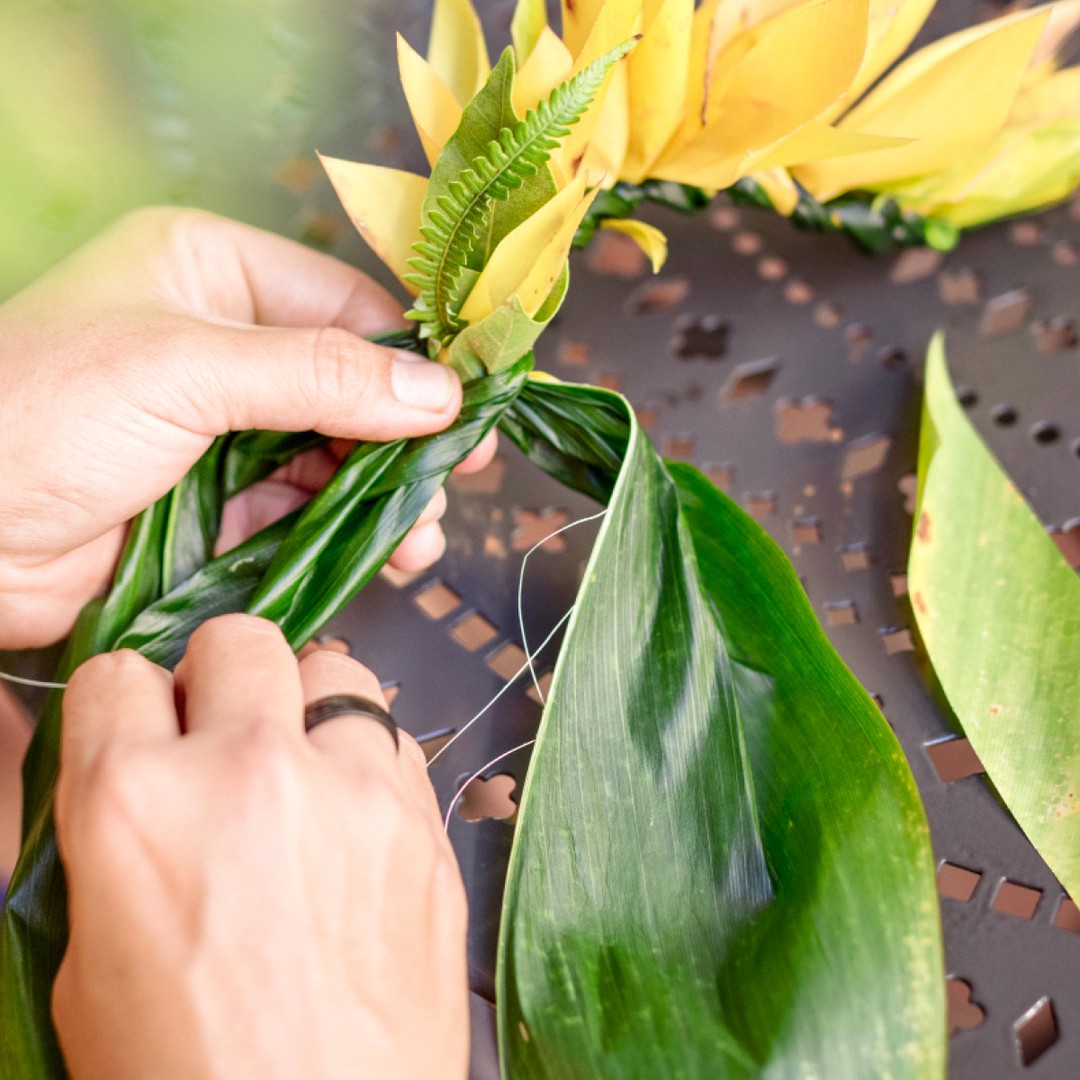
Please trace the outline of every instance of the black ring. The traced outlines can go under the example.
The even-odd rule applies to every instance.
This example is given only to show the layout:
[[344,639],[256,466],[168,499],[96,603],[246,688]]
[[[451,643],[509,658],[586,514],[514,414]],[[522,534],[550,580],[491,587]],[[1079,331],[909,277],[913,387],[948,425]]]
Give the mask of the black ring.
[[341,716],[359,716],[369,718],[378,722],[390,734],[396,749],[399,744],[397,725],[390,713],[374,702],[361,696],[349,694],[339,694],[321,698],[307,705],[304,712],[304,721],[305,731],[309,732],[318,725]]

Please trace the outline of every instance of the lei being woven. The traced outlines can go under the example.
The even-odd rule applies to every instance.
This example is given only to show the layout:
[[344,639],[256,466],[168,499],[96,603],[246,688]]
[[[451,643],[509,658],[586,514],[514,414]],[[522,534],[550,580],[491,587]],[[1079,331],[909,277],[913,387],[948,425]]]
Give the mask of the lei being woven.
[[[496,426],[539,468],[608,507],[560,651],[520,806],[505,893],[498,963],[498,1024],[504,1075],[519,1078],[939,1078],[945,1073],[945,985],[930,839],[914,780],[886,720],[829,645],[790,565],[765,532],[691,466],[662,461],[620,395],[534,372],[531,348],[567,294],[569,252],[604,227],[630,235],[659,269],[667,252],[662,232],[630,216],[644,200],[694,211],[720,189],[816,230],[842,230],[873,251],[900,242],[950,247],[964,228],[1066,198],[1080,180],[1080,70],[1059,67],[1058,51],[1080,19],[1077,0],[1007,15],[938,41],[903,59],[933,0],[703,0],[563,0],[561,36],[548,25],[543,0],[519,0],[509,47],[492,67],[470,0],[437,0],[427,58],[398,40],[400,79],[432,172],[428,176],[325,157],[324,166],[355,226],[412,296],[413,329],[391,339],[456,369],[466,384],[460,417],[448,431],[421,439],[357,446],[313,501],[220,558],[212,554],[223,503],[323,437],[248,431],[220,438],[182,485],[136,520],[111,593],[84,610],[57,679],[98,651],[131,646],[162,665],[175,665],[193,628],[217,612],[246,610],[273,619],[299,648],[375,574],[455,466]],[[54,693],[39,724],[27,771],[29,820],[0,938],[0,1044],[17,1048],[5,1076],[37,1080],[63,1075],[49,1018],[49,989],[65,943],[63,888],[51,824],[60,695]],[[1004,758],[994,781],[1067,888],[1080,893],[1077,837],[1024,762]],[[974,439],[953,403],[940,349],[931,364],[923,475],[952,439]],[[943,664],[946,691],[963,681]]]

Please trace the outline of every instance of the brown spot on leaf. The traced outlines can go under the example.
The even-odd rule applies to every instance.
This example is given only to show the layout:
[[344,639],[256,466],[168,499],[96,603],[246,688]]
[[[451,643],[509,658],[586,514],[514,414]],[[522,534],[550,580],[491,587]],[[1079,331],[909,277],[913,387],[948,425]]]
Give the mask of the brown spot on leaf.
[[927,511],[923,511],[920,515],[916,530],[916,536],[919,541],[923,543],[929,543],[932,539],[932,521],[931,517]]
[[927,605],[921,591],[916,591],[913,595],[913,605],[920,615],[926,615],[928,610]]

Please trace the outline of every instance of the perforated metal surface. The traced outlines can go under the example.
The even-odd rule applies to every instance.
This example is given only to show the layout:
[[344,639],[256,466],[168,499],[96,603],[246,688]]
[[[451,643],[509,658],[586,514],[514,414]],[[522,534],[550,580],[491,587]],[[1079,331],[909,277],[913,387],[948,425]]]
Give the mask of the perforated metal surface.
[[[1028,1076],[1073,1080],[1080,1069],[1080,916],[998,802],[944,707],[934,696],[914,634],[904,579],[923,349],[935,327],[947,327],[950,360],[974,419],[1048,525],[1064,525],[1080,512],[1080,369],[1063,320],[1050,335],[1042,322],[1075,318],[1080,214],[1062,208],[1034,222],[988,229],[948,257],[918,251],[875,262],[856,254],[841,240],[801,237],[777,219],[720,204],[706,223],[655,214],[672,241],[672,259],[659,282],[637,275],[637,258],[612,239],[576,261],[571,299],[540,347],[540,365],[564,377],[604,382],[625,392],[666,452],[696,461],[760,518],[790,555],[836,647],[883,708],[907,753],[928,810],[938,859],[953,1024],[950,1075],[955,1079]],[[456,483],[448,524],[451,551],[434,572],[397,589],[381,581],[334,626],[379,670],[402,680],[396,710],[414,732],[462,725],[504,684],[490,668],[509,643],[519,643],[515,598],[521,546],[591,507],[538,475],[508,448],[489,472]],[[466,873],[474,915],[470,946],[475,988],[489,996],[501,876],[513,826],[493,819],[469,824],[454,814],[450,830]],[[540,715],[521,681],[431,771],[444,806],[462,777],[529,737]],[[594,526],[582,525],[530,559],[524,594],[528,639],[537,643],[571,603]],[[1015,1024],[1046,998],[1051,1004],[1057,1038],[1026,1068]],[[475,611],[498,632],[472,652],[454,639],[454,627]],[[416,606],[435,580],[452,588],[459,602],[434,621]],[[1045,1006],[1024,1031],[1030,1057],[1047,1039]],[[522,750],[486,773],[523,778],[529,753]],[[1017,412],[1012,425],[1000,424],[1002,404]],[[1031,302],[1011,295],[1022,286]]]
[[[625,392],[665,453],[695,461],[760,518],[791,556],[833,642],[869,691],[877,695],[908,756],[929,812],[937,855],[952,1015],[950,1076],[955,1080],[1074,1080],[1080,1073],[1080,916],[993,795],[933,689],[913,634],[904,580],[923,350],[934,328],[946,327],[950,363],[973,419],[1048,526],[1071,529],[1065,544],[1080,562],[1080,371],[1075,324],[1080,276],[1080,212],[1061,208],[1035,221],[973,233],[946,259],[925,251],[871,261],[837,238],[801,236],[780,219],[719,204],[708,220],[653,215],[671,238],[672,261],[656,281],[617,238],[607,238],[575,261],[570,299],[539,347],[539,365],[565,378],[604,382]],[[522,551],[563,522],[592,512],[591,504],[549,482],[505,446],[494,467],[476,477],[453,480],[447,557],[431,572],[411,581],[379,579],[328,628],[385,678],[400,682],[394,712],[415,735],[459,728],[498,692],[521,659],[515,600]],[[331,154],[421,167],[390,69],[395,29],[420,46],[426,32],[424,2],[355,4],[326,0],[321,17],[340,24],[340,110],[311,116],[289,145],[265,138],[248,162],[249,218],[319,242],[387,278],[362,251],[311,165],[307,139]],[[501,884],[512,835],[511,823],[489,819],[471,822],[454,813],[450,828],[471,895],[470,961],[474,989],[474,1077],[496,1076],[490,998]],[[431,770],[444,808],[463,777],[532,735],[541,712],[522,679]],[[571,604],[596,526],[582,524],[531,557],[524,591],[527,637],[537,644]],[[235,184],[225,200],[209,154],[195,146],[183,197],[228,210],[239,205]],[[991,13],[987,4],[942,1],[930,34]],[[183,96],[145,104],[146,117],[179,115],[188,125],[211,122],[188,112]],[[523,749],[488,772],[521,781],[530,755]],[[488,24],[503,34],[511,5],[479,4]],[[291,49],[305,50],[303,19],[289,22]],[[1035,1011],[1022,1046],[1014,1025]],[[269,197],[256,176],[277,178]],[[541,658],[541,672],[555,661],[553,647]],[[466,812],[479,813],[474,790]]]

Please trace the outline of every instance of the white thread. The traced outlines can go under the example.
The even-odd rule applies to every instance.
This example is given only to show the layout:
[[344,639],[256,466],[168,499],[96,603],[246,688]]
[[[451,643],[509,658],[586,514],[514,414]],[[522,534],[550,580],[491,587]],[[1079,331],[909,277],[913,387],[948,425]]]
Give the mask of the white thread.
[[470,784],[484,772],[505,758],[535,743],[535,739],[531,739],[499,755],[485,764],[468,778],[455,794],[449,805],[444,821],[444,832],[448,831],[450,819],[454,808]]
[[[549,540],[578,525],[596,520],[606,514],[606,508],[597,513],[568,523],[533,545],[522,559],[519,576],[517,599],[517,609],[522,646],[527,656],[529,652],[523,616],[523,586],[526,563],[529,557],[539,548],[546,544]],[[540,700],[542,706],[545,702],[544,695],[540,687],[536,672],[530,658],[528,664],[533,683]]]
[[532,660],[538,656],[559,630],[570,617],[574,610],[573,606],[558,621],[541,644],[535,651],[485,706],[449,740],[439,750],[428,762],[428,769],[477,721],[487,712],[528,668]]
[[0,679],[17,684],[48,689],[66,689],[67,683],[60,683],[36,680],[13,675],[0,671]]

